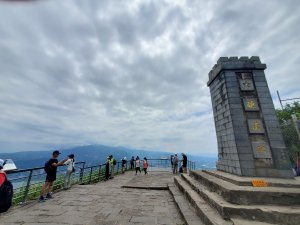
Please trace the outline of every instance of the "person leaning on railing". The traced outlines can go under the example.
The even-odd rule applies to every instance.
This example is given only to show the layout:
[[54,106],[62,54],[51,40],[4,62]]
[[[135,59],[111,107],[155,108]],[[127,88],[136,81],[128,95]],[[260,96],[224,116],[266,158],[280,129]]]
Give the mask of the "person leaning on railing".
[[[39,202],[43,202],[47,199],[48,199],[52,198],[52,194],[53,184],[56,179],[57,167],[63,165],[69,159],[67,158],[60,162],[57,159],[58,157],[61,153],[57,150],[52,153],[52,158],[45,164],[45,168],[44,168],[47,175],[46,174],[46,179],[41,191],[41,196],[40,194]],[[48,190],[48,192],[46,196],[45,195],[46,190]]]

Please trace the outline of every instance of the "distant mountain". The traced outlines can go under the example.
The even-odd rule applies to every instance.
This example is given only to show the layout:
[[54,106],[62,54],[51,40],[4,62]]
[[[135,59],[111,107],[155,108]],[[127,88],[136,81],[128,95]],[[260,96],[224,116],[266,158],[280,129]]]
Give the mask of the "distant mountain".
[[[119,161],[124,157],[128,157],[126,158],[129,159],[133,156],[137,157],[137,155],[141,158],[147,157],[149,159],[159,159],[163,156],[168,158],[174,153],[168,152],[152,151],[138,150],[134,149],[130,149],[123,147],[113,147],[102,145],[89,145],[85,146],[81,146],[61,150],[62,154],[60,155],[59,159],[63,159],[68,155],[72,153],[75,155],[76,161],[85,161],[89,165],[96,165],[105,162],[107,156],[112,155]],[[27,152],[4,153],[0,153],[0,158],[5,159],[13,159],[15,163],[19,169],[38,167],[42,167],[45,163],[51,156],[52,151],[25,151]],[[215,166],[215,162],[217,159],[213,157],[204,157],[188,155],[188,159],[197,162],[197,166],[202,168],[206,166],[210,168]]]

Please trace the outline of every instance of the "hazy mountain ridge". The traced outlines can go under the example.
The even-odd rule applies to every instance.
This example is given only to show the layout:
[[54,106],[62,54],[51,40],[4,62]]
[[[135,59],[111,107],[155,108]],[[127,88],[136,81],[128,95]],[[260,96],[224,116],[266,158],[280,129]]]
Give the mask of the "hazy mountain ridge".
[[[155,151],[151,151],[132,149],[127,148],[123,147],[113,147],[102,145],[89,145],[85,146],[79,146],[61,150],[61,154],[59,160],[64,159],[68,155],[72,153],[75,155],[76,161],[85,161],[89,165],[93,165],[100,164],[105,162],[107,156],[112,154],[119,162],[123,157],[127,157],[128,160],[133,156],[137,157],[137,155],[141,158],[147,157],[149,159],[159,159],[163,156],[168,158],[175,153],[167,152]],[[0,153],[0,158],[5,159],[13,159],[18,168],[20,169],[36,167],[42,167],[45,163],[51,156],[52,151],[25,151],[27,152],[4,153]],[[216,159],[216,157],[196,156],[191,155],[187,154],[188,160],[195,161],[199,167],[205,165],[210,168],[214,167]]]

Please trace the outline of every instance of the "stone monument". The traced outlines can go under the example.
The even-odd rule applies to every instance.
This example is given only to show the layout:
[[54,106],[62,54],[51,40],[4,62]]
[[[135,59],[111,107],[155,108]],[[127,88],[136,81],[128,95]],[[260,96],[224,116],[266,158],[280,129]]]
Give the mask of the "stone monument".
[[208,84],[210,88],[214,118],[217,136],[218,146],[218,160],[217,169],[223,171],[241,176],[264,177],[293,178],[290,161],[287,152],[270,93],[264,72],[266,65],[262,63],[257,55],[250,58],[246,57],[220,57],[210,72]]

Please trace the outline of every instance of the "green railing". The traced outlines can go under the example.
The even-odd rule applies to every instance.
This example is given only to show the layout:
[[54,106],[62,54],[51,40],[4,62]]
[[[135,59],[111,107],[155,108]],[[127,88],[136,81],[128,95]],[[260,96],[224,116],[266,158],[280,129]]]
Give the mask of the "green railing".
[[[38,167],[36,168],[24,169],[13,171],[8,172],[8,178],[12,183],[14,187],[13,204],[21,204],[25,203],[29,200],[33,200],[39,198],[40,192],[45,180],[46,174],[43,167]],[[106,167],[105,169],[106,164],[102,164],[91,166],[85,166],[87,162],[79,162],[75,163],[76,171],[72,174],[71,183],[74,184],[82,184],[80,185],[96,183],[106,180],[105,173]],[[168,169],[172,171],[170,159],[148,159],[149,168],[161,168]],[[59,190],[64,187],[64,179],[66,171],[66,166],[59,166],[57,173],[57,178],[55,182],[53,187],[53,191]],[[120,173],[124,173],[130,169],[130,163],[128,160],[123,167],[121,162],[117,162],[117,163],[114,167],[114,174],[119,175]],[[195,170],[196,167],[195,162],[188,161],[187,166],[188,170]],[[143,167],[143,160],[141,160],[141,167]]]

